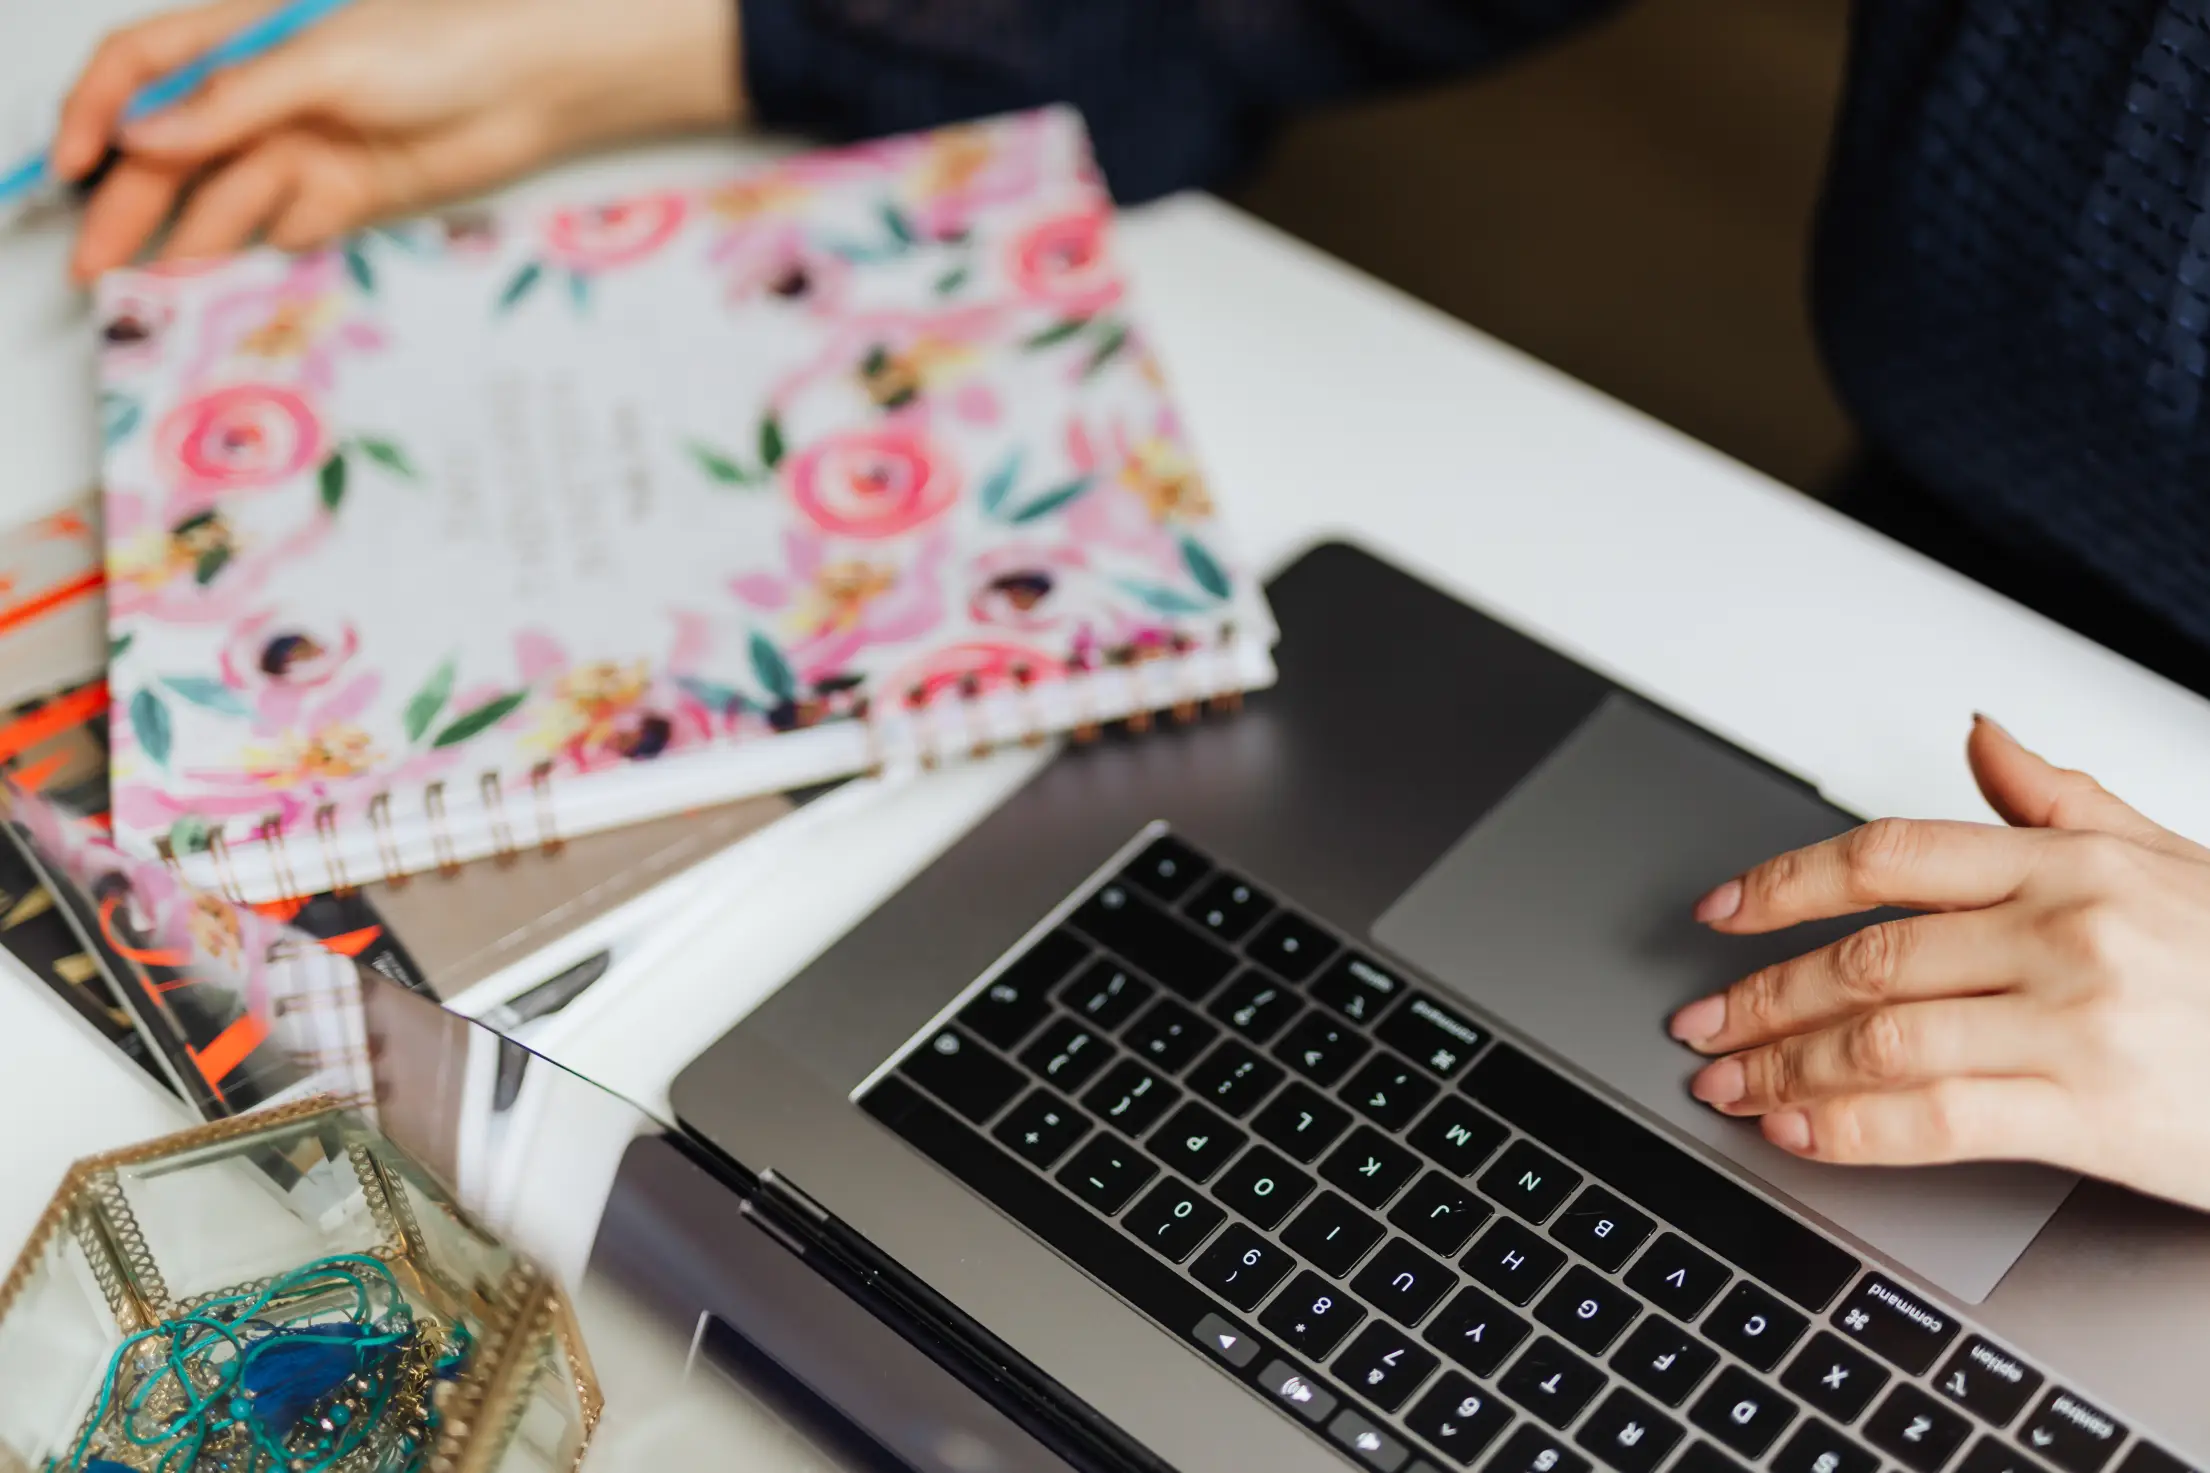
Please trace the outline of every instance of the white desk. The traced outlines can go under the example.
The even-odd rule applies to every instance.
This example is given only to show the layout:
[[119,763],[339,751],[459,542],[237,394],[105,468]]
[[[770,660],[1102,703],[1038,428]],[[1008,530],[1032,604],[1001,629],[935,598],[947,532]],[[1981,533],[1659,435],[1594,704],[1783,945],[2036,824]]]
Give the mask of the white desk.
[[[2210,837],[2210,706],[1633,412],[1205,198],[1185,198],[1141,212],[1123,231],[1139,294],[1244,549],[1270,569],[1324,535],[1349,535],[1817,783],[1857,811],[1984,817],[1960,756],[1970,711],[1984,708],[2059,760],[2086,767],[2179,829]],[[678,1068],[1009,790],[1034,758],[1021,754],[918,782],[815,842],[699,932],[687,954],[612,1008],[577,1006],[546,1046],[570,1066],[659,1111]],[[66,239],[61,221],[0,239],[0,520],[13,521],[66,502],[92,475],[88,328],[60,276]],[[67,1160],[165,1128],[177,1116],[41,994],[10,986],[0,999],[0,1260],[7,1258]],[[53,88],[103,17],[137,6],[0,0],[0,97]],[[527,193],[589,193],[614,168],[683,178],[729,167],[744,148],[710,143],[569,169],[526,186]]]

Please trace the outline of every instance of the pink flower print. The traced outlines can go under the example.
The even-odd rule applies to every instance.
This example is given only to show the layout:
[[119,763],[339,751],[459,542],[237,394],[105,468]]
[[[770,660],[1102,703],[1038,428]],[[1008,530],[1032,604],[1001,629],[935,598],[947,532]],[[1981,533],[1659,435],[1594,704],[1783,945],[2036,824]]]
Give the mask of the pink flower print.
[[802,530],[788,531],[785,543],[789,577],[758,573],[736,581],[731,588],[741,600],[761,610],[782,612],[782,627],[793,635],[787,653],[801,680],[811,685],[845,672],[853,659],[866,648],[911,642],[939,625],[946,607],[939,574],[952,549],[949,533],[940,528],[925,536],[901,564],[893,549],[835,558],[826,539]]
[[709,252],[708,259],[723,276],[725,300],[734,307],[754,302],[785,304],[825,316],[839,312],[847,300],[854,272],[851,263],[834,254],[813,249],[801,226],[766,222],[726,234]]
[[959,644],[929,654],[897,670],[881,684],[885,696],[901,707],[918,708],[946,698],[979,697],[1048,681],[1066,674],[1066,667],[1054,657],[1032,646],[1008,642],[978,641]]
[[111,622],[135,618],[181,624],[232,623],[247,617],[259,600],[262,588],[277,570],[306,556],[335,529],[335,520],[316,508],[290,534],[262,543],[240,536],[219,508],[197,510],[189,497],[179,494],[158,517],[140,497],[112,490],[104,500],[109,542],[107,596]]
[[940,128],[917,139],[914,159],[906,166],[900,186],[922,235],[940,241],[964,236],[984,209],[1029,198],[1040,180],[1047,118],[1029,117],[1011,121]]
[[1009,269],[1013,282],[1030,301],[1054,307],[1068,318],[1089,318],[1118,302],[1124,290],[1109,251],[1109,217],[1103,206],[1090,206],[1037,224],[1016,237],[1010,248]]
[[1115,425],[1108,454],[1100,456],[1092,438],[1076,424],[1070,431],[1070,444],[1079,442],[1078,462],[1108,475],[1064,512],[1067,528],[1077,544],[1134,553],[1162,569],[1179,566],[1177,531],[1211,519],[1213,506],[1205,480],[1164,415],[1153,433],[1136,440]]
[[864,540],[877,540],[898,536],[930,522],[953,506],[960,493],[960,475],[947,449],[933,442],[922,427],[909,423],[896,423],[876,429],[843,433],[815,443],[786,464],[786,480],[794,502],[818,528],[829,534]]
[[174,308],[165,296],[136,286],[125,286],[103,295],[100,334],[102,368],[112,371],[141,369],[161,359],[174,318]]
[[253,701],[256,729],[270,733],[297,724],[310,693],[338,677],[359,650],[358,633],[349,622],[332,631],[313,631],[283,617],[271,608],[237,623],[218,658],[223,683]]
[[1054,630],[1081,616],[1094,603],[1091,576],[1082,553],[1073,547],[1046,547],[1015,543],[994,548],[974,561],[968,576],[968,613],[975,622],[1027,632]]
[[574,664],[558,642],[540,631],[528,631],[517,638],[517,661],[525,678],[539,694],[530,707],[535,722],[521,738],[522,749],[546,755],[568,771],[587,772],[650,758],[710,740],[714,736],[713,714],[698,700],[671,682],[656,678],[649,661],[600,661]]
[[215,298],[202,315],[199,348],[180,376],[187,382],[216,377],[219,371],[241,371],[254,377],[274,377],[296,364],[296,386],[326,392],[335,382],[337,358],[343,351],[372,351],[385,345],[382,330],[368,317],[354,315],[354,301],[346,286],[341,255],[333,250],[292,257],[281,279],[240,287]]
[[157,462],[187,491],[209,499],[226,493],[275,486],[319,463],[326,451],[326,434],[312,406],[297,392],[275,384],[251,383],[226,386],[184,401],[163,418],[155,434]]
[[687,196],[668,190],[586,208],[557,211],[546,220],[543,237],[546,263],[577,273],[595,273],[641,261],[668,243],[680,230],[687,212]]

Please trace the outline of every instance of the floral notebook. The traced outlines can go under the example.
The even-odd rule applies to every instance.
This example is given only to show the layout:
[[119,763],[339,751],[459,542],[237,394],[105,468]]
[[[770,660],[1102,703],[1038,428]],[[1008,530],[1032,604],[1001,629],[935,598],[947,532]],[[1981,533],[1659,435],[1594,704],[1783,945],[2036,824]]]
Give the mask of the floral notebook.
[[100,286],[116,840],[134,853],[170,853],[195,877],[256,900],[422,870],[722,800],[881,766],[895,770],[1056,731],[1195,704],[1270,681],[1273,624],[1231,550],[1111,251],[1111,211],[1076,116],[1057,109],[805,157],[713,187],[536,215],[444,219],[366,233],[318,255],[252,254],[203,267],[118,271]]

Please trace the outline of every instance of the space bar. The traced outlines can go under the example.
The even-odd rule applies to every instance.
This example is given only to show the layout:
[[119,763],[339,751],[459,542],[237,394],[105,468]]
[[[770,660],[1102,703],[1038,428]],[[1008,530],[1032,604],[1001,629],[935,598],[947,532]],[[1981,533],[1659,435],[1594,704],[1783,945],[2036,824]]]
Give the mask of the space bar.
[[1205,1316],[1226,1314],[1222,1308],[1111,1225],[1030,1172],[895,1075],[884,1080],[859,1101],[863,1109],[969,1187],[1152,1318],[1182,1334],[1191,1333]]
[[1790,1299],[1814,1311],[1822,1310],[1858,1271],[1859,1263],[1841,1248],[1540,1063],[1501,1044],[1477,1063],[1464,1088],[1485,1106]]

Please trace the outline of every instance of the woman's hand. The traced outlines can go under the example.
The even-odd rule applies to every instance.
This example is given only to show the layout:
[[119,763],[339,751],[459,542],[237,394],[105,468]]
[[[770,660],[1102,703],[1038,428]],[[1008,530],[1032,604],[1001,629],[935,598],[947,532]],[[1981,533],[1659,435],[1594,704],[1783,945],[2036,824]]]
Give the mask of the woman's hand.
[[2055,769],[1983,718],[1967,744],[1973,772],[1990,803],[2012,827],[1887,819],[1774,859],[1715,889],[1698,904],[1697,918],[1726,934],[1766,933],[1805,921],[1895,905],[1921,914],[1876,924],[1815,952],[1758,972],[1674,1015],[1673,1036],[1718,1059],[1695,1076],[1694,1094],[1729,1115],[1761,1116],[1765,1137],[1799,1156],[1842,1163],[1916,1164],[1978,1159],[2036,1159],[2210,1209],[2210,851],[2155,825],[2081,773]]
[[74,180],[94,169],[112,140],[124,153],[88,204],[72,268],[81,280],[131,259],[191,190],[163,254],[173,258],[226,252],[260,236],[285,249],[310,247],[369,220],[477,191],[568,152],[626,137],[731,123],[740,107],[733,0],[362,0],[261,59],[217,75],[192,99],[116,131],[127,101],[140,87],[195,57],[276,5],[274,0],[215,0],[118,30],[103,42],[65,103],[53,151],[56,173]]

